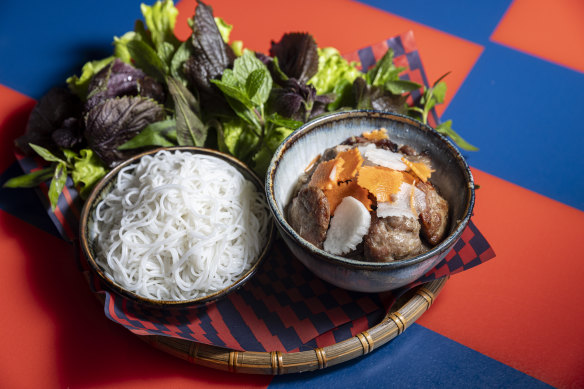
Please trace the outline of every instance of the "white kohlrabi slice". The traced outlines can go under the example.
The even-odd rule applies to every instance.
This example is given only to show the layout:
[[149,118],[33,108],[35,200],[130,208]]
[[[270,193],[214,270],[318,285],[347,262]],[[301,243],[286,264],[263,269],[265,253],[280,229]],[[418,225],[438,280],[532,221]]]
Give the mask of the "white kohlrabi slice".
[[378,203],[376,213],[379,218],[394,216],[402,216],[414,218],[418,217],[419,213],[425,209],[425,194],[420,190],[414,187],[413,206],[414,210],[412,209],[411,198],[412,185],[405,182],[401,184],[399,192],[391,196],[392,200],[391,202],[382,202]]
[[364,145],[362,144],[357,147],[361,155],[364,157],[369,150],[377,149],[377,147],[375,144],[371,143],[368,143]]
[[408,168],[406,164],[403,163],[402,159],[403,155],[400,153],[395,153],[389,150],[378,148],[366,148],[363,155],[366,161],[368,161],[372,164],[381,166],[389,168],[400,171],[404,171]]
[[330,222],[330,226],[323,244],[323,248],[328,252],[339,255],[348,253],[356,248],[368,231],[371,223],[371,215],[365,206],[358,200],[350,196],[343,199],[336,209],[335,213]]

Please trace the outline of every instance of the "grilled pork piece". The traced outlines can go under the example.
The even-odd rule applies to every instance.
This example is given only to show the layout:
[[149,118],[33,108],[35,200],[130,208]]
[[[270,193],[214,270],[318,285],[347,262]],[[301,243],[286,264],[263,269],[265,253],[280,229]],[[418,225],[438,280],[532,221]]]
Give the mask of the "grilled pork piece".
[[364,253],[366,258],[378,262],[389,262],[395,260],[403,259],[414,256],[422,252],[423,246],[420,237],[420,223],[414,217],[398,216],[392,216],[388,217],[380,218],[375,217],[367,234],[364,239]]
[[448,220],[448,202],[438,194],[433,186],[429,183],[417,182],[416,187],[425,193],[426,207],[420,214],[419,218],[421,225],[421,233],[428,243],[435,247],[445,236]]
[[329,224],[330,218],[330,209],[328,201],[322,190],[316,187],[304,185],[300,190],[297,195],[292,201],[288,209],[288,220],[293,229],[302,237],[321,249],[324,241]]

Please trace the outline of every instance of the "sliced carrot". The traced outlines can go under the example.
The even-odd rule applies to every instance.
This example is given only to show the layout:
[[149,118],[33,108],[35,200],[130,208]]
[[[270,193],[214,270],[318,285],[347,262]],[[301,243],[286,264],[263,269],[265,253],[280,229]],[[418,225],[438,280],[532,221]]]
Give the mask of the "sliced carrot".
[[341,152],[335,157],[344,160],[343,168],[341,173],[338,176],[339,181],[346,181],[351,179],[356,176],[359,169],[363,163],[363,158],[358,148],[355,147]]
[[403,177],[403,181],[411,185],[412,185],[415,183],[416,179],[416,177],[408,172],[402,172]]
[[379,166],[364,166],[359,170],[359,174],[357,177],[357,183],[374,195],[378,202],[391,202],[391,195],[399,192],[400,186],[403,180],[402,172]]
[[309,185],[317,187],[321,189],[331,189],[337,185],[339,175],[342,171],[344,163],[344,159],[336,158],[328,161],[321,162],[317,167],[311,178]]
[[363,187],[359,186],[356,180],[352,180],[347,182],[342,182],[331,189],[324,190],[324,193],[329,203],[331,217],[334,213],[334,211],[344,198],[350,196],[358,200],[370,211],[372,210],[372,201],[369,197],[369,191]]
[[387,130],[384,128],[379,128],[381,129],[374,130],[370,132],[363,132],[363,137],[367,139],[372,141],[384,139],[388,139]]
[[402,157],[402,160],[420,180],[427,183],[428,178],[430,178],[433,171],[429,166],[422,162],[412,162],[408,160],[404,157]]

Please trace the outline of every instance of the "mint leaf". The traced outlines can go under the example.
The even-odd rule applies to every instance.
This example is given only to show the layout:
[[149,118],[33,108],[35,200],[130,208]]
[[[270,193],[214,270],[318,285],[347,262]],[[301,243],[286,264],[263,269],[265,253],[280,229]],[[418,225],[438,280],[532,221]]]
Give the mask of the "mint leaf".
[[[258,69],[262,69],[269,73],[267,68],[262,61],[257,58],[253,52],[249,50],[245,50],[242,56],[235,59],[233,69],[233,74],[241,86],[245,85],[250,74]],[[272,86],[271,77],[269,77],[269,85],[264,86],[268,88],[268,93]]]
[[245,87],[248,98],[257,105],[263,105],[267,100],[271,87],[271,83],[268,83],[266,79],[270,77],[268,70],[266,69],[257,69],[252,72],[248,75],[246,82]]
[[[259,116],[256,110],[253,108],[251,103],[247,106],[239,100],[226,95],[225,97],[229,105],[238,117],[242,119],[247,123],[252,126],[256,129],[261,129],[262,127]],[[259,137],[259,134],[256,135]]]
[[249,108],[253,107],[253,103],[248,97],[246,91],[242,89],[239,85],[234,85],[230,83],[227,83],[222,80],[221,81],[217,80],[211,80],[211,82],[217,86],[223,93],[224,95],[236,100],[244,105]]

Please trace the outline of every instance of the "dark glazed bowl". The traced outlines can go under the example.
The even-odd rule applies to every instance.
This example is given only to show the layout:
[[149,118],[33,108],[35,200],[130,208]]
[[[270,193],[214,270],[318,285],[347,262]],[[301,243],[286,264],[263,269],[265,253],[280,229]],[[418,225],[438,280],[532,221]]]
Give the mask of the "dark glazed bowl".
[[[217,300],[238,289],[251,279],[268,254],[275,235],[274,221],[269,221],[267,241],[259,255],[255,260],[250,269],[233,282],[230,286],[202,297],[186,300],[157,300],[144,297],[126,289],[110,279],[96,261],[96,255],[93,242],[95,236],[94,227],[95,212],[98,204],[114,187],[119,171],[127,165],[135,163],[141,158],[146,155],[154,154],[162,149],[154,149],[135,156],[123,162],[108,173],[95,187],[86,201],[81,214],[80,227],[80,242],[81,248],[93,273],[103,282],[107,289],[116,293],[121,296],[144,306],[166,309],[171,308],[191,309],[202,306]],[[210,149],[195,147],[171,147],[164,150],[178,150],[219,158],[234,167],[248,180],[252,182],[260,193],[264,191],[263,183],[252,170],[240,161],[226,154]]]
[[[317,276],[330,283],[345,289],[364,292],[381,292],[396,289],[418,279],[442,260],[459,239],[471,216],[475,199],[473,178],[467,163],[452,143],[430,127],[410,118],[396,114],[374,111],[347,111],[321,117],[304,125],[288,137],[275,152],[268,169],[265,185],[268,203],[282,237],[295,256]],[[449,215],[450,223],[447,236],[441,243],[425,253],[408,259],[385,263],[368,262],[350,259],[328,253],[303,239],[286,221],[284,210],[291,199],[297,182],[307,165],[327,148],[337,145],[350,137],[384,127],[390,139],[399,144],[408,144],[420,152],[427,152],[432,160],[434,171],[431,181],[450,204]]]

